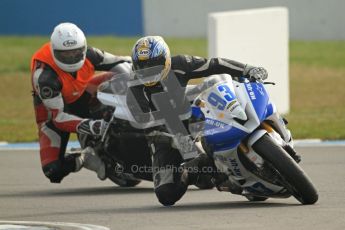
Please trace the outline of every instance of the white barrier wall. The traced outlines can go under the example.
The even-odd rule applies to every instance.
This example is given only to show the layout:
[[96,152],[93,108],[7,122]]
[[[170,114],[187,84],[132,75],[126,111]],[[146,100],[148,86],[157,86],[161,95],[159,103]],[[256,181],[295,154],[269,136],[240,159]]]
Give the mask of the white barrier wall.
[[288,42],[289,38],[288,21],[288,12],[287,8],[279,7],[268,8],[248,10],[232,11],[220,13],[213,13],[208,15],[208,36],[209,48],[208,46],[209,57],[225,57],[252,65],[265,67],[269,73],[269,81],[275,82],[276,86],[268,85],[266,86],[274,102],[277,106],[279,112],[286,113],[289,111],[289,90],[288,67]]
[[345,0],[248,0],[154,0],[143,0],[144,33],[148,35],[154,34],[172,37],[207,37],[207,15],[213,12],[242,10],[247,9],[269,7],[286,7],[289,9],[290,21],[290,39],[304,39],[308,40],[329,39],[341,40],[345,39],[345,13],[344,15],[345,4]]

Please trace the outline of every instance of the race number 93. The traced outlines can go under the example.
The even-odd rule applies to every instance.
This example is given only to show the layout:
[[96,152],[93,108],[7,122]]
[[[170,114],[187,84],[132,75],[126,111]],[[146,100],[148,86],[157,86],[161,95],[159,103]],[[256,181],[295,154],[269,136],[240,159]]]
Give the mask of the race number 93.
[[[224,110],[227,104],[227,102],[231,101],[234,98],[232,94],[233,94],[229,87],[226,85],[221,85],[219,86],[218,87],[218,91],[224,94],[223,97],[223,98],[216,94],[217,93],[212,92],[209,94],[208,99],[207,99],[210,104],[220,110]],[[226,99],[223,99],[224,98]]]

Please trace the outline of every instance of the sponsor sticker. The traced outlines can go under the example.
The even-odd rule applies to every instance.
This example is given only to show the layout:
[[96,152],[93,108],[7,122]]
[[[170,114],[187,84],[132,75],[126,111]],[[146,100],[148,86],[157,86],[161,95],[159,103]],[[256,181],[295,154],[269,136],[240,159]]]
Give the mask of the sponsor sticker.
[[151,51],[147,48],[142,48],[144,49],[139,49],[138,52],[138,59],[141,60],[145,60],[149,59],[149,57],[151,53]]
[[77,41],[75,40],[67,40],[63,42],[63,46],[68,47],[72,47],[76,45],[77,45]]
[[44,98],[49,99],[47,98],[52,98],[53,96],[53,91],[50,87],[46,86],[42,88],[41,91],[41,96]]

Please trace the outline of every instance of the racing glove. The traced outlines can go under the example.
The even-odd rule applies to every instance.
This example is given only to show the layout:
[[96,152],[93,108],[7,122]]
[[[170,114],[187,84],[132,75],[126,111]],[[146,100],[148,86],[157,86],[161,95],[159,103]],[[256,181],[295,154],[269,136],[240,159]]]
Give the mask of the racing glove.
[[77,127],[77,133],[82,134],[86,134],[94,136],[101,136],[103,135],[105,131],[107,126],[107,122],[102,119],[100,120],[84,119]]
[[246,65],[244,69],[243,74],[244,76],[248,76],[249,79],[254,79],[259,81],[263,81],[263,80],[267,79],[268,75],[268,73],[266,69],[262,67],[256,67],[248,65]]

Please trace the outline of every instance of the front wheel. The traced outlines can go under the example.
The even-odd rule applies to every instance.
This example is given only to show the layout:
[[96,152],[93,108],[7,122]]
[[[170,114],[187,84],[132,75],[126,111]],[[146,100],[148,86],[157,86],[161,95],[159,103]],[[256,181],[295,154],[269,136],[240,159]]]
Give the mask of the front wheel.
[[282,178],[282,182],[287,189],[291,192],[293,196],[303,204],[314,204],[318,199],[318,194],[315,188],[310,179],[302,169],[290,156],[283,148],[275,143],[270,136],[266,134],[267,135],[262,136],[258,141],[254,143],[253,148],[261,157],[268,162],[278,171]]

